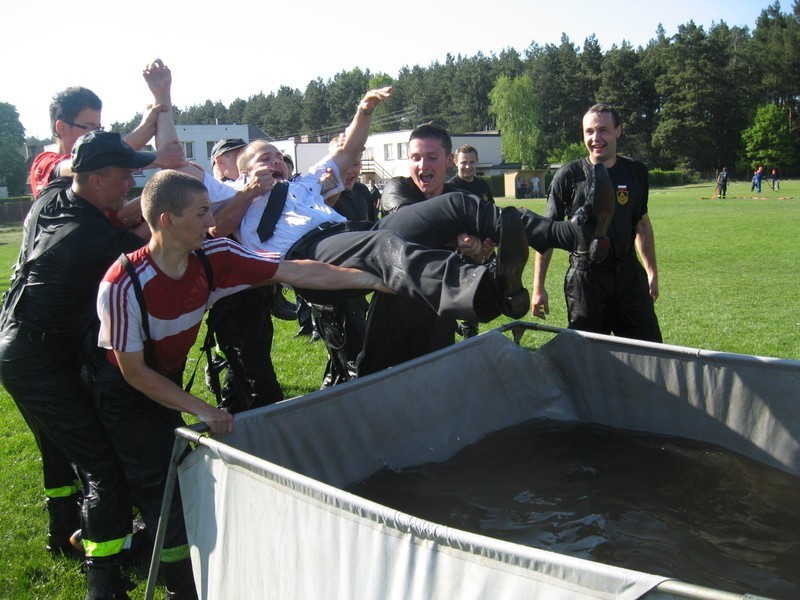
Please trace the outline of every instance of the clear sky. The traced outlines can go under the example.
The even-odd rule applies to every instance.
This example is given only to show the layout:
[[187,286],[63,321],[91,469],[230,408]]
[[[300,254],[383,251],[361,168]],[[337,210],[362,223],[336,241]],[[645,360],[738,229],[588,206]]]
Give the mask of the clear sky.
[[[87,86],[103,99],[103,123],[128,120],[148,102],[148,94],[140,70],[153,58],[161,58],[173,71],[173,101],[179,108],[201,103],[208,99],[228,105],[235,99],[275,91],[283,84],[303,91],[310,80],[320,77],[324,82],[341,72],[357,67],[396,76],[402,66],[427,66],[436,61],[443,62],[447,54],[467,56],[495,53],[511,47],[522,53],[532,44],[559,44],[563,32],[579,47],[593,33],[604,51],[626,39],[635,46],[646,46],[661,22],[668,37],[691,20],[707,29],[719,22],[753,28],[760,13],[771,4],[771,0],[560,0],[418,1],[290,0],[272,8],[263,0],[196,0],[192,2],[169,0],[100,1],[6,0],[0,8],[0,20],[4,25],[0,40],[0,101],[15,105],[27,135],[50,137],[48,106],[54,93],[71,85]],[[781,2],[782,12],[791,11],[791,0]]]

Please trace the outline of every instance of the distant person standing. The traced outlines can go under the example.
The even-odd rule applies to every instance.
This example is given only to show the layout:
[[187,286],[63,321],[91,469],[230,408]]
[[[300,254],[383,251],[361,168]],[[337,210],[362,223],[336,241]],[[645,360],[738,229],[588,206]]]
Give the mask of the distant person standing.
[[779,172],[776,168],[772,168],[770,175],[771,184],[773,190],[780,190],[780,183]]
[[722,171],[718,174],[717,181],[717,189],[720,198],[725,199],[726,197],[729,175],[727,167],[723,167]]
[[374,205],[377,211],[382,194],[380,190],[377,186],[374,179],[369,179],[369,189],[372,199]]
[[751,192],[755,190],[761,195],[762,190],[763,170],[763,166],[759,166],[755,171],[752,179],[751,188]]
[[539,198],[540,196],[540,179],[537,174],[532,178],[533,198]]
[[463,145],[456,150],[455,159],[455,165],[457,169],[457,175],[449,180],[448,183],[459,189],[477,196],[483,200],[494,204],[495,200],[486,181],[476,175],[476,171],[478,163],[478,151],[473,147],[469,145]]

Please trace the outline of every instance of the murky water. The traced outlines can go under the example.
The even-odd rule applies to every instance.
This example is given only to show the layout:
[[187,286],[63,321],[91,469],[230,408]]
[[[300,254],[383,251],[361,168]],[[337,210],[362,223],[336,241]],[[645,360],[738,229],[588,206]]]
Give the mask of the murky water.
[[352,492],[391,507],[434,522],[512,542],[738,593],[754,593],[776,598],[800,598],[800,479],[714,446],[678,438],[647,435],[594,426],[534,421],[491,435],[445,463],[424,465],[399,472],[383,471],[351,488]]

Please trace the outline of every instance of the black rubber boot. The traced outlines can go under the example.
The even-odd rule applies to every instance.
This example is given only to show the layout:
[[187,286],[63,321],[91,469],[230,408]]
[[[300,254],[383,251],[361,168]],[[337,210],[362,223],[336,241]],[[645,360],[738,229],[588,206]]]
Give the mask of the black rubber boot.
[[497,258],[493,274],[499,298],[500,313],[515,319],[523,317],[530,309],[530,298],[528,290],[523,286],[522,279],[523,271],[529,255],[528,243],[524,227],[521,220],[519,211],[513,207],[504,207],[501,212],[500,243],[497,252]]
[[608,230],[615,211],[616,195],[606,167],[601,162],[591,167],[584,165],[584,170],[586,177],[587,194],[586,203],[577,209],[570,220],[576,228],[578,242],[575,250],[577,254],[587,256],[592,263],[601,263],[608,254],[611,244],[608,234]]
[[127,578],[123,577],[120,563],[116,559],[98,558],[90,558],[86,560],[87,583],[87,591],[84,600],[131,600],[127,592],[135,587]]
[[168,563],[162,563],[162,567],[164,571],[164,578],[167,590],[167,598],[171,600],[197,600],[198,598],[192,570],[191,560],[188,558],[180,561]]
[[55,553],[74,553],[76,550],[70,542],[70,537],[81,527],[80,518],[80,494],[74,494],[66,497],[56,498],[47,498],[46,502],[49,518],[49,531],[46,547],[48,551]]

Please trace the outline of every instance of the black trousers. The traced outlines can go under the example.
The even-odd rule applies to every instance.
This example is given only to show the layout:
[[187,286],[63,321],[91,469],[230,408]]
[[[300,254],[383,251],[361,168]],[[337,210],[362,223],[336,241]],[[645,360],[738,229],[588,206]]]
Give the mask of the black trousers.
[[[126,382],[119,369],[106,362],[96,373],[92,390],[96,412],[108,434],[135,503],[152,535],[156,532],[175,438],[174,429],[185,424],[180,413],[165,407],[145,396]],[[170,510],[162,560],[167,563],[189,556],[179,486],[176,487]],[[130,528],[130,509],[128,509],[127,521]]]
[[[287,258],[307,258],[341,266],[356,268],[379,276],[397,293],[426,305],[435,312],[459,318],[479,318],[478,310],[484,317],[491,315],[489,320],[499,314],[498,308],[480,298],[490,298],[486,268],[479,266],[463,267],[454,253],[446,250],[434,250],[410,242],[392,231],[371,230],[357,231],[345,229],[354,224],[346,223],[303,237],[292,249]],[[312,303],[323,304],[334,303],[347,296],[342,293],[300,289],[299,293]],[[349,295],[362,294],[363,290],[353,290]]]
[[85,540],[98,543],[96,556],[103,555],[115,548],[120,548],[131,531],[131,496],[121,463],[104,425],[97,416],[90,391],[81,375],[80,339],[62,338],[33,331],[23,325],[8,324],[0,336],[0,379],[19,408],[40,444],[47,488],[74,480],[75,475],[70,464],[74,465],[80,478],[84,494],[81,524]]
[[315,326],[326,346],[328,357],[321,388],[328,387],[349,381],[357,375],[357,361],[363,347],[366,329],[366,318],[368,303],[364,295],[345,298],[331,305],[313,305],[312,310]]
[[649,294],[649,287],[645,270],[634,255],[614,261],[610,258],[598,265],[589,264],[585,259],[571,255],[570,260],[571,265],[565,277],[564,288],[570,328],[604,334],[609,334],[659,343],[663,341],[652,299]]
[[218,345],[227,360],[228,368],[222,390],[222,407],[234,414],[242,411],[280,401],[284,398],[271,358],[271,351],[274,329],[270,312],[270,304],[273,291],[271,286],[247,289],[221,299],[214,304],[209,312],[208,321],[213,327]]
[[[459,234],[466,233],[499,242],[499,217],[502,209],[496,205],[480,200],[475,196],[453,192],[403,207],[379,220],[375,225],[376,229],[393,231],[413,242],[432,248],[445,248],[453,245]],[[520,215],[527,235],[529,246],[542,253],[551,247],[574,251],[576,244],[576,236],[572,224],[564,221],[555,222],[526,209],[520,209]]]
[[[456,253],[443,249],[452,244],[460,233],[467,233],[498,242],[500,235],[500,208],[470,195],[454,192],[404,207],[373,224],[369,222],[354,222],[340,223],[307,234],[290,249],[287,258],[309,258],[341,266],[357,268],[379,276],[399,295],[424,303],[439,315],[462,319],[489,321],[498,316],[499,310],[488,301],[488,282],[484,280],[488,272],[485,266],[464,263]],[[569,222],[556,223],[527,211],[522,215],[530,245],[537,249],[545,250],[550,247],[574,249],[576,237]],[[301,294],[313,302],[322,303],[331,302],[331,296],[301,289]]]
[[449,346],[455,343],[457,323],[455,319],[440,316],[425,307],[400,296],[375,293],[371,302],[364,347],[358,365],[358,376],[367,375]]
[[[367,375],[451,345],[455,342],[456,320],[448,316],[442,316],[402,297],[375,294],[371,304],[364,350],[359,363],[359,375]],[[379,221],[378,228],[393,230],[420,243],[440,248],[453,244],[457,235],[463,233],[477,234],[499,242],[497,231],[490,228],[501,211],[495,205],[458,193],[451,193],[440,197],[403,207]],[[575,245],[575,232],[569,223],[559,222],[555,223],[528,210],[521,209],[520,213],[527,235],[529,245],[538,251],[544,251],[552,246],[572,250]]]

